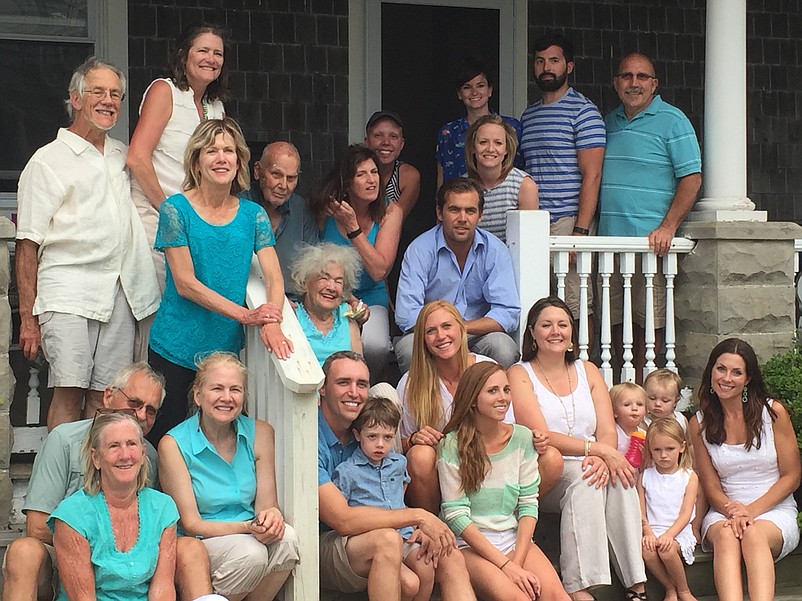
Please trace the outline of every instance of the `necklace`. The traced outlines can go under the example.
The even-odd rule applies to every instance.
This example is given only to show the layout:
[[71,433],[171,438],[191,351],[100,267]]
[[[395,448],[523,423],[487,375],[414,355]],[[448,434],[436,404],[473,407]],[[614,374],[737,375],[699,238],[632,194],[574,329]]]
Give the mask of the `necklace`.
[[558,399],[562,407],[567,428],[567,435],[572,438],[573,434],[573,430],[576,420],[576,414],[575,401],[573,393],[573,387],[570,376],[570,371],[568,368],[567,364],[565,365],[566,373],[570,391],[571,401],[571,407],[572,411],[570,420],[569,421],[568,409],[563,400],[551,383],[542,365],[536,355],[535,359],[546,381],[547,385],[556,398]]

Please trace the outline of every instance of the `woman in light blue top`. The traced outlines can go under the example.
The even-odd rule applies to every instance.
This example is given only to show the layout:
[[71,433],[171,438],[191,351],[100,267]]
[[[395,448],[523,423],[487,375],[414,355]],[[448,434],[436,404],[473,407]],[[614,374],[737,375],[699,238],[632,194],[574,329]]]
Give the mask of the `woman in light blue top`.
[[175,600],[176,523],[178,516],[175,503],[166,495],[146,487],[148,463],[142,431],[135,417],[127,412],[118,410],[110,412],[98,412],[81,450],[84,467],[84,487],[63,500],[49,518],[48,523],[53,532],[61,588],[58,601],[92,598],[101,601],[142,601],[146,599]]
[[295,310],[300,325],[321,366],[329,355],[337,351],[346,350],[362,353],[362,344],[359,327],[351,317],[352,313],[346,300],[350,298],[353,285],[362,270],[358,254],[351,248],[328,243],[318,245],[304,247],[299,251],[291,273],[293,288],[301,299]]
[[163,437],[159,445],[160,482],[179,507],[182,533],[201,538],[209,554],[213,589],[233,601],[238,601],[246,597],[266,601],[273,599],[298,561],[298,543],[294,530],[286,524],[278,507],[274,457],[274,430],[268,423],[242,415],[246,397],[246,369],[233,354],[215,352],[199,364],[192,392],[197,412]]
[[364,269],[362,277],[353,294],[370,307],[370,316],[364,325],[362,335],[364,354],[372,375],[377,378],[386,366],[392,348],[389,329],[389,299],[384,281],[394,263],[398,247],[404,211],[395,203],[386,204],[378,170],[379,160],[375,152],[361,145],[351,145],[326,177],[314,187],[309,196],[310,207],[317,218],[321,231],[321,240],[352,247],[359,253]]
[[[163,434],[186,417],[187,394],[195,374],[196,356],[218,350],[238,353],[243,343],[243,325],[262,327],[260,333],[268,349],[282,359],[288,357],[293,347],[280,330],[285,285],[273,245],[275,241],[267,214],[259,205],[235,196],[248,187],[248,150],[239,127],[232,119],[209,119],[201,123],[190,138],[185,155],[185,192],[174,195],[162,203],[155,247],[164,252],[167,264],[167,275],[165,292],[151,330],[148,363],[167,378],[166,397],[159,417],[148,437],[156,445]],[[254,252],[264,276],[269,302],[251,310],[244,307],[246,288]]]

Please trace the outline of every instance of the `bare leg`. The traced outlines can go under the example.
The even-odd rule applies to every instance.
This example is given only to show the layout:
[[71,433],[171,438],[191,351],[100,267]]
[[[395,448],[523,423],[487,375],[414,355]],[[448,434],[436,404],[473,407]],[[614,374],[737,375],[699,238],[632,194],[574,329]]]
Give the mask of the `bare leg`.
[[436,515],[439,514],[441,501],[439,483],[439,479],[436,468],[437,450],[427,445],[413,445],[407,452],[407,468],[411,479],[406,492],[406,501],[408,506],[422,508]]
[[[659,551],[658,553],[661,563],[664,565],[671,582],[671,588],[675,592],[675,597],[679,596],[688,601],[694,599],[690,592],[688,584],[684,564],[680,552],[679,546],[676,541],[672,541],[672,545],[670,549],[666,551]],[[669,587],[666,585],[667,597],[668,598]]]
[[779,555],[782,547],[782,536],[780,530],[772,523],[766,520],[758,520],[747,528],[741,541],[741,550],[747,573],[747,583],[750,601],[768,601],[774,598],[775,581],[774,558]]
[[714,579],[716,588],[720,601],[743,601],[741,562],[741,541],[736,538],[731,528],[723,526],[725,522],[721,521],[712,525],[707,532],[707,539],[714,548],[713,557]]
[[663,562],[656,551],[650,551],[643,548],[643,555],[646,566],[652,574],[664,587],[666,592],[664,601],[677,601],[677,590]]
[[393,529],[379,529],[349,538],[346,544],[346,551],[349,563],[354,573],[368,578],[368,598],[372,601],[397,601],[401,600],[400,569],[402,562],[402,540],[398,532]]
[[213,593],[210,574],[211,570],[207,551],[205,546],[200,539],[189,537],[178,537],[176,545],[176,562],[175,581],[180,601],[191,601],[203,595]]
[[[407,556],[401,569],[402,595],[402,599],[409,599],[409,601],[428,601],[431,596],[434,584],[434,567],[432,563],[426,564],[423,558],[417,559],[417,553],[418,549],[413,549]],[[403,592],[405,579],[410,579],[406,574],[411,575],[415,580],[417,593],[410,597],[406,597]]]
[[103,407],[103,401],[104,391],[88,390],[85,395],[85,400],[83,412],[83,418],[88,419],[94,417],[98,409]]
[[250,592],[247,596],[248,601],[273,601],[277,594],[288,578],[292,571],[279,571],[269,573],[264,577],[254,590]]
[[531,601],[528,596],[516,585],[495,565],[470,549],[462,549],[462,553],[465,559],[466,566],[470,575],[470,581],[478,597],[486,601]]
[[6,564],[4,574],[4,583],[2,591],[2,598],[17,601],[51,601],[53,597],[51,578],[53,567],[48,553],[44,546],[39,540],[29,537],[25,537],[13,541],[6,550],[5,557]]
[[544,453],[538,456],[538,467],[541,479],[539,490],[539,494],[540,498],[549,493],[562,474],[563,468],[563,458],[557,449],[549,445]]
[[402,563],[400,570],[401,600],[404,601],[419,601],[422,599],[428,601],[429,597],[420,597],[420,593],[421,585],[418,577],[410,568],[403,564]]
[[553,566],[537,545],[530,543],[530,548],[526,556],[524,563],[524,568],[535,574],[541,582],[541,594],[539,598],[540,601],[568,601],[570,598],[563,586]]
[[468,573],[465,559],[462,553],[455,550],[449,555],[444,556],[440,558],[438,566],[435,572],[435,578],[440,587],[442,597],[442,601],[476,601],[476,594],[474,593]]
[[60,424],[79,420],[81,416],[81,409],[85,391],[84,389],[72,387],[54,387],[53,394],[50,406],[48,411],[47,422],[48,431],[52,431],[53,428]]

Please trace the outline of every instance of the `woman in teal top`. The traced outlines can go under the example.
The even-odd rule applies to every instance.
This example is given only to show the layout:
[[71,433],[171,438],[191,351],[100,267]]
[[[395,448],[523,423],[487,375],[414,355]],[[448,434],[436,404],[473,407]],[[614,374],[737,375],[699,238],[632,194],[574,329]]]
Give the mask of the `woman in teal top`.
[[443,517],[456,536],[478,598],[496,601],[571,601],[550,561],[532,541],[538,515],[538,492],[540,480],[532,434],[528,428],[504,422],[511,400],[509,383],[503,368],[496,363],[480,362],[470,367],[463,373],[454,397],[451,417],[444,428],[445,438],[441,441],[437,465],[441,489]]
[[238,601],[246,597],[262,600],[273,599],[298,561],[298,542],[294,530],[286,524],[278,507],[275,476],[273,428],[265,422],[242,416],[246,394],[246,368],[233,354],[215,352],[199,364],[192,392],[197,412],[163,437],[159,445],[160,483],[176,502],[180,514],[182,533],[201,538],[209,555],[213,589],[233,601]]
[[145,487],[147,480],[147,459],[142,431],[134,416],[124,411],[97,414],[82,449],[84,468],[84,487],[63,500],[49,518],[48,523],[53,532],[61,588],[58,601],[78,599],[91,592],[98,601],[144,601],[148,599],[175,600],[174,582],[177,510],[174,501],[165,494]]
[[378,376],[387,364],[392,348],[389,327],[389,301],[384,280],[393,266],[398,248],[404,211],[395,203],[386,204],[378,170],[379,160],[375,152],[361,145],[350,145],[337,164],[312,190],[309,196],[310,208],[316,216],[321,230],[321,240],[345,246],[352,246],[359,254],[364,268],[362,277],[353,294],[370,308],[370,316],[362,330],[363,349],[371,374]]
[[[274,246],[275,241],[266,212],[258,205],[235,196],[248,187],[248,149],[238,125],[232,119],[208,119],[198,126],[189,141],[185,154],[185,191],[170,197],[161,204],[155,247],[165,253],[167,271],[165,292],[150,333],[148,363],[166,377],[166,399],[148,438],[156,445],[163,434],[186,417],[187,395],[195,374],[196,358],[216,350],[239,353],[243,342],[243,325],[261,327],[261,337],[268,349],[282,359],[288,357],[293,347],[280,330],[284,298],[284,283]],[[269,302],[251,310],[244,307],[246,288],[254,252],[264,275]]]
[[300,325],[321,366],[329,355],[337,351],[346,350],[362,353],[362,344],[359,327],[352,317],[353,313],[347,301],[351,296],[352,287],[362,269],[358,254],[351,248],[328,243],[318,245],[304,247],[298,252],[291,274],[293,287],[300,300],[295,310]]

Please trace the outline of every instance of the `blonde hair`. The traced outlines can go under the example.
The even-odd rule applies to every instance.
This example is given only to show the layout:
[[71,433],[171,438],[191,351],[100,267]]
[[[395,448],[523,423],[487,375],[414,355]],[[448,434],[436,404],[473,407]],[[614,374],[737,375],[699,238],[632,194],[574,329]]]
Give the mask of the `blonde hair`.
[[649,373],[646,377],[643,384],[644,388],[652,381],[665,388],[672,383],[676,388],[676,398],[679,399],[680,394],[683,384],[683,382],[679,374],[666,368],[661,368]]
[[459,472],[462,489],[466,495],[480,490],[491,465],[481,434],[477,429],[475,414],[477,399],[490,377],[498,371],[505,371],[499,364],[492,362],[479,362],[468,368],[463,374],[454,397],[451,417],[443,430],[445,434],[456,430],[459,461]]
[[693,468],[692,458],[689,450],[685,432],[680,423],[672,416],[657,419],[651,422],[648,428],[645,442],[644,467],[648,467],[652,463],[651,454],[651,445],[652,441],[657,434],[662,434],[669,437],[679,443],[685,445],[685,449],[680,452],[678,462],[680,469],[688,470]]
[[250,158],[250,151],[239,126],[232,118],[226,117],[222,119],[209,119],[200,123],[189,139],[184,154],[184,163],[185,175],[182,189],[186,191],[198,188],[200,184],[200,173],[199,168],[201,150],[212,146],[218,134],[224,134],[230,136],[234,142],[237,156],[237,175],[231,183],[231,195],[237,195],[250,186],[250,178],[248,165]]
[[612,386],[609,391],[611,401],[614,407],[619,397],[626,392],[633,392],[639,394],[646,405],[648,398],[645,389],[639,385],[633,382],[622,382],[622,383]]
[[137,476],[136,485],[137,493],[147,485],[150,461],[147,455],[145,439],[140,425],[134,416],[124,411],[115,411],[106,413],[98,413],[92,422],[86,438],[81,447],[81,456],[83,467],[83,475],[84,479],[83,490],[88,494],[93,496],[98,494],[101,490],[101,470],[95,467],[91,451],[97,452],[100,447],[103,432],[111,425],[124,422],[128,422],[134,425],[138,434],[144,460]]
[[466,134],[465,141],[465,154],[468,177],[473,179],[479,181],[479,177],[475,152],[475,145],[478,134],[479,128],[487,124],[492,124],[497,125],[503,128],[505,136],[506,153],[501,166],[501,177],[505,178],[512,170],[518,147],[518,142],[515,130],[497,114],[489,114],[480,117],[470,126]]
[[205,384],[208,378],[208,374],[212,369],[223,366],[228,367],[232,367],[239,371],[243,382],[243,392],[244,402],[243,413],[246,413],[247,401],[247,378],[248,372],[247,368],[239,359],[235,354],[228,352],[216,351],[197,359],[196,357],[196,374],[189,392],[189,410],[192,415],[200,408],[195,402],[195,397],[201,390]]
[[433,357],[426,344],[425,337],[426,322],[431,314],[441,308],[453,316],[460,331],[459,370],[462,375],[468,365],[468,354],[467,331],[461,313],[449,302],[441,299],[425,304],[419,313],[414,327],[413,350],[405,395],[408,410],[414,421],[422,428],[428,426],[439,429],[444,420],[439,375]]

